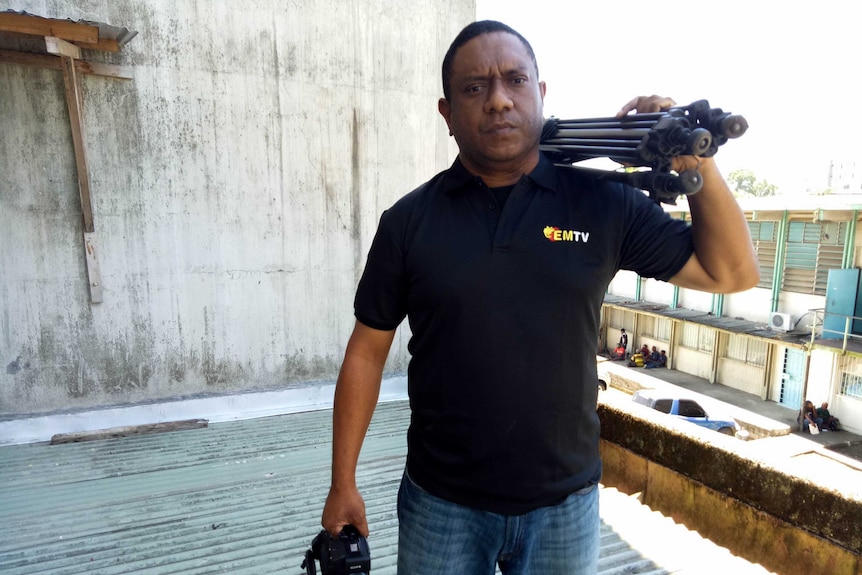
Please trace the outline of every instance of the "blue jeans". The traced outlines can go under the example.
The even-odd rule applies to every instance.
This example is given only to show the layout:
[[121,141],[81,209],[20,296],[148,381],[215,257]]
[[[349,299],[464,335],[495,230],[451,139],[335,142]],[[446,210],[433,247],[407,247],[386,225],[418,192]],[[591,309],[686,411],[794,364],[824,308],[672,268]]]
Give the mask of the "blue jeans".
[[502,573],[508,575],[592,575],[597,572],[600,541],[600,528],[598,488],[594,485],[574,493],[558,504],[515,516],[501,515],[455,504],[432,495],[414,483],[405,472],[398,495],[399,536],[398,575],[439,575],[455,573],[466,575],[493,575],[498,563]]

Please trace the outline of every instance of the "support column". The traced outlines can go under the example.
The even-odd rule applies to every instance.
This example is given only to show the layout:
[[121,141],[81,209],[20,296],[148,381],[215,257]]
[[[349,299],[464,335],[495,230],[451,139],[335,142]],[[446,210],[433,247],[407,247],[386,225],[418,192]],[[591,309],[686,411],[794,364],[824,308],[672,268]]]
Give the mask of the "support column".
[[83,243],[88,284],[91,302],[98,303],[104,301],[97,255],[95,232],[83,130],[83,98],[75,61],[81,57],[79,47],[58,38],[46,37],[47,52],[59,55],[64,79],[66,100],[69,113],[70,125],[76,163],[77,175],[83,222]]

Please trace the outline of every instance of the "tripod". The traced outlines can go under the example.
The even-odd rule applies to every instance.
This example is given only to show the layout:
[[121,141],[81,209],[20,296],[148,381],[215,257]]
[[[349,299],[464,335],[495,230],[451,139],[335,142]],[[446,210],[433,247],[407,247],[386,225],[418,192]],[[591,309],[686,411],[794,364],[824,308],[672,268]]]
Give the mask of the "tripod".
[[[653,200],[674,205],[677,196],[695,194],[702,187],[702,178],[696,170],[687,170],[677,174],[670,169],[673,157],[684,155],[710,157],[729,139],[741,137],[749,127],[747,121],[741,115],[733,115],[718,108],[710,108],[707,100],[699,100],[687,106],[674,107],[662,112],[628,115],[621,118],[603,118],[563,120],[552,117],[545,121],[539,148],[556,164],[573,164],[587,159],[608,158],[628,166],[624,171],[601,170],[583,167],[572,167],[597,177],[622,182],[647,191]],[[648,170],[633,170],[643,166]]]

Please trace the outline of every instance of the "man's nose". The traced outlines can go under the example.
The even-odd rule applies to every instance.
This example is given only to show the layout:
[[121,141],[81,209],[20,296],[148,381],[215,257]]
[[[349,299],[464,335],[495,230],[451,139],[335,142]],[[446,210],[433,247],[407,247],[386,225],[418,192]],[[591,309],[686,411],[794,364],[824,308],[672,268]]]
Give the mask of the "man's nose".
[[513,102],[505,83],[501,80],[495,80],[490,83],[487,100],[485,106],[486,112],[499,112],[510,109],[513,105]]

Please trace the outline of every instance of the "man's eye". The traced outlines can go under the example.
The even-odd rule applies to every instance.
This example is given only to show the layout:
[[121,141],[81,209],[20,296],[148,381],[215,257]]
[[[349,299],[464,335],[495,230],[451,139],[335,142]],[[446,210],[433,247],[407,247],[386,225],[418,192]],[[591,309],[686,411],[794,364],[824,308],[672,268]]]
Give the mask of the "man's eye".
[[511,81],[515,84],[519,84],[518,85],[526,83],[526,78],[515,78]]
[[473,85],[475,86],[469,86],[466,90],[467,92],[474,93],[480,92],[482,90],[482,86],[478,85]]

